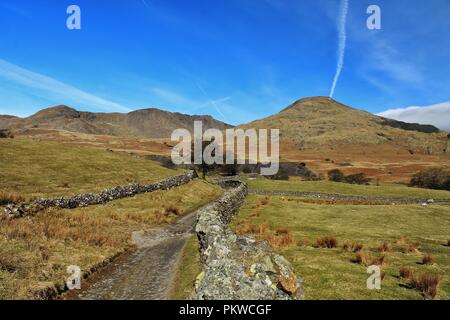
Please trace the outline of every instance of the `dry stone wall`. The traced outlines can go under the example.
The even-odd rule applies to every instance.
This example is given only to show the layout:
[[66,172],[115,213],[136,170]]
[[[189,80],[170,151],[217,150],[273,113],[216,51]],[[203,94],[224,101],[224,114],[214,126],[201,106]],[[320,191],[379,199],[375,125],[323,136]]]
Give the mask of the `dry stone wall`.
[[196,233],[198,237],[202,271],[197,278],[194,299],[207,300],[285,300],[303,299],[303,284],[301,279],[296,276],[289,262],[283,257],[275,253],[269,244],[264,241],[258,241],[251,237],[237,235],[230,229],[228,225],[239,210],[247,194],[247,185],[239,181],[226,181],[219,184],[229,188],[221,199],[199,210],[196,228]]
[[152,192],[158,190],[165,190],[188,183],[198,176],[194,171],[189,171],[181,175],[170,177],[155,183],[145,184],[132,184],[124,186],[119,186],[96,193],[81,194],[71,197],[67,197],[47,199],[41,199],[25,204],[11,204],[5,207],[6,214],[11,218],[15,218],[33,214],[47,208],[55,207],[68,209],[93,205],[103,204],[114,200],[133,196],[144,193]]

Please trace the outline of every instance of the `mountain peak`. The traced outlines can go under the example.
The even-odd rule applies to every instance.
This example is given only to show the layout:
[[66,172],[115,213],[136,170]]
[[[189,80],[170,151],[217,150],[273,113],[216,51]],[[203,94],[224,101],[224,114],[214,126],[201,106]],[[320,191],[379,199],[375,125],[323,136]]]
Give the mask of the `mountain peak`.
[[366,150],[371,147],[377,148],[381,145],[388,145],[395,150],[401,149],[424,153],[433,152],[438,153],[446,149],[444,138],[435,130],[426,126],[389,121],[366,111],[352,108],[335,100],[323,97],[309,97],[298,100],[277,114],[240,126],[244,128],[276,128],[280,129],[281,140],[295,149],[304,150],[332,150],[332,148],[349,146],[353,148],[359,148]]
[[35,114],[28,118],[45,118],[49,119],[60,118],[78,118],[81,114],[76,110],[72,108],[65,105],[61,105],[57,106],[51,107],[41,110]]
[[346,111],[357,110],[352,108],[329,97],[323,96],[317,96],[313,97],[308,97],[300,99],[281,111],[280,113],[284,113],[288,111],[295,111],[306,112],[310,111],[315,112],[319,111],[328,113],[331,112],[344,112]]

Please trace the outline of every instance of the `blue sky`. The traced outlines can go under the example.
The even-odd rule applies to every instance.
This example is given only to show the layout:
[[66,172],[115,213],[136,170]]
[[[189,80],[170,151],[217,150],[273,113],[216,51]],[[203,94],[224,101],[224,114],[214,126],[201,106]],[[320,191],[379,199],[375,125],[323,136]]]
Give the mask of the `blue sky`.
[[[299,98],[329,94],[336,68],[339,29],[338,25],[341,0],[134,0],[39,0],[1,0],[0,8],[0,113],[27,116],[45,107],[64,103],[80,110],[104,112],[125,112],[136,109],[152,107],[192,114],[210,114],[219,119],[234,124],[246,122],[276,113]],[[450,2],[446,0],[415,1],[399,0],[350,0],[346,26],[345,63],[333,98],[351,106],[375,113],[413,106],[439,106],[438,118],[447,117],[450,124]],[[366,26],[366,9],[371,4],[380,5],[382,12],[382,30],[368,30]],[[82,29],[69,31],[66,27],[66,8],[72,4],[80,5]]]

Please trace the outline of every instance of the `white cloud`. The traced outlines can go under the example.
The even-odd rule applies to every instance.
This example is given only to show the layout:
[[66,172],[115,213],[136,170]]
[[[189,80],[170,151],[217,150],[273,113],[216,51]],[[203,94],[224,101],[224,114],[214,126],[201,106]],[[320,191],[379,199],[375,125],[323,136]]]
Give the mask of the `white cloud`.
[[419,106],[413,106],[405,108],[391,109],[385,111],[377,115],[384,117],[401,121],[412,123],[426,124],[430,124],[435,126],[441,129],[450,131],[450,102],[444,102],[436,105],[417,107]]
[[35,92],[35,94],[55,102],[55,104],[64,103],[67,101],[74,104],[89,107],[99,108],[108,111],[116,111],[127,112],[131,111],[129,108],[114,102],[102,98],[74,87],[42,74],[36,73],[18,66],[2,59],[0,59],[0,78],[3,78],[10,82],[18,84]]

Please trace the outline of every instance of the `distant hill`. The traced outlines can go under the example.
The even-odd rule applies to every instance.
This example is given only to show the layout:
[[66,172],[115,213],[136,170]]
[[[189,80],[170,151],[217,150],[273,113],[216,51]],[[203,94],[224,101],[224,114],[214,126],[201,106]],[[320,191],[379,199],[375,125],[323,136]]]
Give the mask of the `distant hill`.
[[360,146],[361,148],[376,147],[383,145],[390,145],[392,150],[402,148],[414,153],[436,154],[450,152],[447,148],[447,133],[440,132],[438,128],[430,125],[410,124],[377,116],[365,111],[352,108],[327,97],[312,97],[299,100],[277,114],[240,126],[244,128],[279,128],[283,145],[291,145],[298,150],[310,150],[319,149],[337,150],[341,148]]
[[180,128],[184,128],[192,131],[194,121],[202,121],[204,129],[215,128],[223,130],[231,126],[206,115],[194,116],[178,113],[169,112],[154,108],[138,110],[126,114],[118,113],[100,113],[82,112],[66,106],[58,106],[42,110],[31,116],[26,118],[20,118],[9,116],[0,116],[0,128],[9,128],[20,131],[37,128],[44,129],[52,129],[100,135],[125,136],[129,136],[147,138],[168,138],[175,129]]

